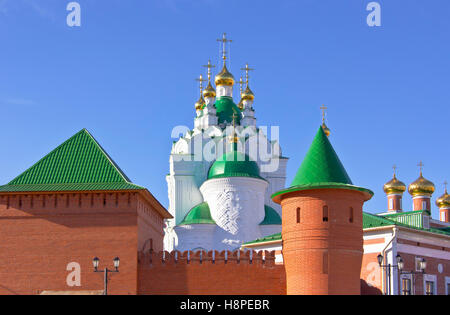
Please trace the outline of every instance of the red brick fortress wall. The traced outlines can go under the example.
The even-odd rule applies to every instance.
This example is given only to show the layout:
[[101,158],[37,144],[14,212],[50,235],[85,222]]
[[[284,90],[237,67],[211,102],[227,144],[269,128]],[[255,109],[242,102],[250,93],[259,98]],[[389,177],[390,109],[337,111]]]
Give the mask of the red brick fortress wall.
[[196,252],[166,252],[139,254],[138,276],[139,280],[138,294],[148,295],[153,294],[159,295],[168,294],[193,295],[226,295],[230,294],[237,295],[286,295],[286,285],[284,265],[275,265],[275,252],[254,253],[239,251],[233,252],[200,251]]
[[[153,219],[154,213],[137,192],[104,192],[82,193],[52,193],[6,194],[0,195],[0,238],[3,242],[0,246],[0,294],[39,294],[45,291],[72,291],[103,290],[103,274],[93,272],[92,259],[96,257],[100,258],[99,270],[107,267],[113,270],[113,258],[119,255],[120,261],[119,273],[111,275],[108,294],[137,294],[137,261],[138,245],[144,246],[145,241],[152,239],[154,244],[162,244],[162,235],[163,223],[162,218]],[[67,279],[76,280],[71,274],[79,265],[80,284],[68,284]],[[145,231],[140,236],[138,230]]]

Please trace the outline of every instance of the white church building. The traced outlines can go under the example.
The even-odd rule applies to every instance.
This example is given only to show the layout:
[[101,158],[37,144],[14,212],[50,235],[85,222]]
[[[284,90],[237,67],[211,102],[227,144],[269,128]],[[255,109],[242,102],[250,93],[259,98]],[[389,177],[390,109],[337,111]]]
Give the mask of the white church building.
[[233,99],[234,76],[227,70],[226,59],[226,45],[229,40],[223,35],[223,68],[215,77],[215,90],[211,83],[211,62],[208,63],[208,86],[203,89],[200,75],[200,98],[195,105],[196,113],[193,130],[189,130],[181,138],[174,142],[170,156],[170,172],[167,176],[169,203],[169,211],[174,218],[166,222],[164,245],[165,250],[234,250],[240,248],[243,243],[281,232],[281,207],[273,202],[269,196],[285,187],[287,158],[283,157],[279,143],[268,139],[264,128],[257,127],[253,104],[255,97],[249,86],[248,73],[251,69],[246,64],[246,87],[244,91],[241,78],[240,100],[237,105]]

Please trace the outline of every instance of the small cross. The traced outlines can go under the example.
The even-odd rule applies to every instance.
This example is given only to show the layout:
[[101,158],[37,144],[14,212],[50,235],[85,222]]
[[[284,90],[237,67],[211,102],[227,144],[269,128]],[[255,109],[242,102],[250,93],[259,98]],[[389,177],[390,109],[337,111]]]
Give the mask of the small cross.
[[240,93],[242,96],[243,88],[243,84],[244,82],[242,76],[241,76],[239,81],[240,87]]
[[218,42],[222,42],[223,47],[222,48],[222,58],[225,64],[226,59],[227,59],[226,55],[227,53],[226,48],[226,44],[231,42],[233,41],[226,38],[226,33],[223,33],[222,39],[217,39]]
[[325,119],[327,107],[323,104],[320,108],[322,111],[322,122],[325,123]]
[[419,166],[420,170],[420,174],[422,174],[423,167],[424,165],[422,161],[420,161],[420,163],[416,166]]
[[243,69],[242,67],[241,70],[244,70],[246,73],[246,85],[248,88],[249,78],[249,71],[253,71],[255,70],[254,68],[250,68],[248,64],[248,62]]
[[449,182],[445,181],[444,181],[443,185],[444,183],[445,193],[447,193],[447,187],[448,183]]
[[393,168],[394,173],[394,177],[396,174],[397,166],[394,164],[392,168]]
[[215,67],[215,66],[211,64],[211,60],[208,60],[208,64],[206,65],[204,65],[202,66],[208,69],[208,81],[212,80],[211,79],[211,69]]

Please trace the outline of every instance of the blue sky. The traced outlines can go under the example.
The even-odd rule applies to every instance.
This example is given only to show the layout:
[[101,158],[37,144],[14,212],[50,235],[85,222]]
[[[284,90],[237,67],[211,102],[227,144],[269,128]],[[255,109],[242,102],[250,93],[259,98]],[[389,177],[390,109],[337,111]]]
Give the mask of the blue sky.
[[[450,179],[448,160],[450,149],[448,144],[449,126],[450,22],[448,15],[450,4],[448,0],[411,0],[381,1],[382,26],[373,28],[366,26],[368,0],[279,0],[275,1],[223,0],[80,0],[83,24],[79,29],[66,26],[66,0],[0,0],[0,183],[7,183],[77,131],[87,128],[135,183],[146,186],[164,205],[168,204],[165,176],[168,172],[172,128],[177,125],[193,126],[194,104],[199,95],[195,79],[203,70],[201,66],[210,59],[218,65],[220,56],[216,39],[225,31],[233,39],[230,70],[238,77],[240,68],[247,62],[256,69],[250,82],[256,97],[254,105],[259,125],[279,125],[283,154],[290,157],[287,185],[291,182],[321,122],[320,104],[328,105],[328,125],[332,131],[330,139],[354,183],[372,189],[376,196],[364,206],[368,212],[385,211],[387,204],[381,185],[391,178],[393,164],[398,165],[398,177],[408,184],[418,177],[418,161],[425,162],[424,175],[436,184],[435,198],[443,193],[443,182]],[[411,210],[411,198],[405,193],[404,210]],[[438,216],[433,202],[433,216]]]

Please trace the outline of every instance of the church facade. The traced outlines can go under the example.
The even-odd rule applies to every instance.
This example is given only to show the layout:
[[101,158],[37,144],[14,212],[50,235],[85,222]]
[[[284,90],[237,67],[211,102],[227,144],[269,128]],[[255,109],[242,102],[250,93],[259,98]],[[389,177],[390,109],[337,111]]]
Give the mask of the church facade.
[[241,93],[236,104],[233,95],[233,88],[236,82],[234,76],[227,70],[226,35],[221,39],[223,43],[222,70],[214,77],[215,89],[211,82],[211,63],[205,66],[208,70],[207,88],[203,89],[202,85],[203,79],[200,75],[200,98],[195,104],[196,116],[193,130],[189,130],[173,144],[170,159],[170,173],[167,177],[169,200],[169,211],[174,218],[167,221],[166,234],[164,246],[165,250],[236,250],[245,242],[275,233],[281,232],[281,207],[270,199],[271,195],[285,186],[287,159],[282,156],[281,148],[278,141],[271,141],[257,124],[254,106],[255,96],[249,85],[249,71],[253,70],[247,65],[242,69],[246,72],[245,89],[243,89],[244,82],[241,77]]

